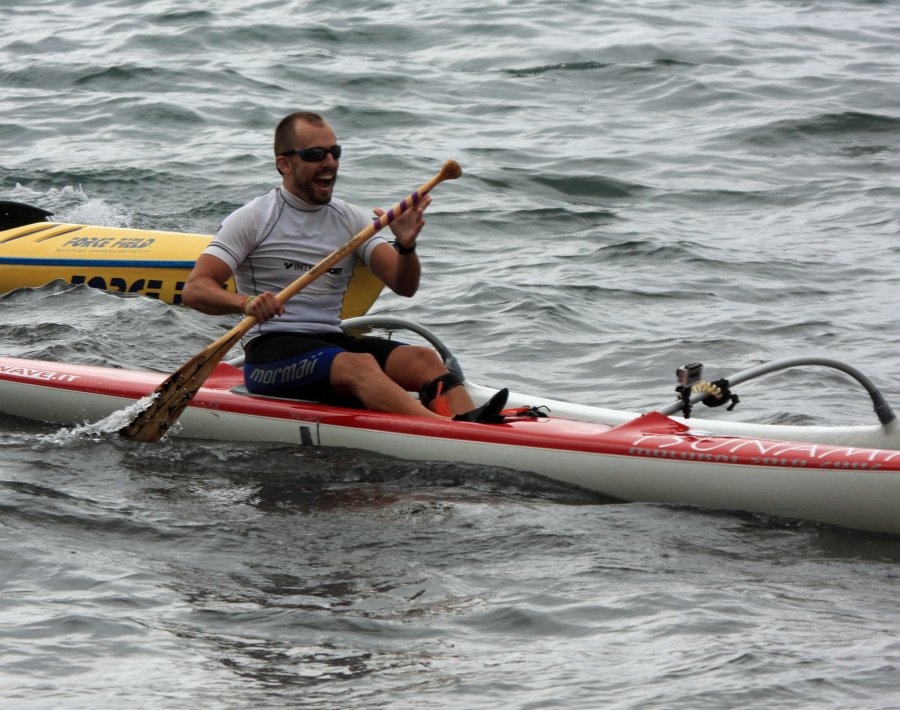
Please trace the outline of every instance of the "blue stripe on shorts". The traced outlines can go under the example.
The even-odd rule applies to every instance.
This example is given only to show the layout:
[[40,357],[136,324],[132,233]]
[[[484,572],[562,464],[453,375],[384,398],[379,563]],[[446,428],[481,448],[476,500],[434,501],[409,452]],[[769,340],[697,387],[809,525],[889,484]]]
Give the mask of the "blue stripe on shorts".
[[243,368],[246,387],[250,393],[285,397],[301,396],[303,389],[329,376],[332,362],[337,355],[345,351],[340,348],[322,348],[278,361],[263,363],[246,363]]

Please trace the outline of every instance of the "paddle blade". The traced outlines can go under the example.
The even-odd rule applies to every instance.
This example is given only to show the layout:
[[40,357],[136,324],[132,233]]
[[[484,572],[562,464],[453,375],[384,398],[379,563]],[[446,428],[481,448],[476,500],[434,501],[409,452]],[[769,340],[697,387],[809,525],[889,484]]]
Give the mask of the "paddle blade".
[[163,382],[154,391],[154,397],[150,404],[127,425],[119,430],[119,434],[130,439],[147,442],[156,442],[166,434],[171,425],[175,422],[234,343],[240,336],[231,341],[203,351],[186,363]]

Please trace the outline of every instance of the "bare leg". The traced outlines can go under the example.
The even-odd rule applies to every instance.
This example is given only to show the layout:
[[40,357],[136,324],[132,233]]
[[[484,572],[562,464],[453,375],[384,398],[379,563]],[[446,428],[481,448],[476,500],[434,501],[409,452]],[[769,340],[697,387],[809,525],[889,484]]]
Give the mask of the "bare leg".
[[[404,390],[418,392],[421,387],[448,371],[436,352],[428,348],[415,346],[403,346],[395,349],[387,359],[386,374]],[[446,399],[452,413],[459,414],[472,410],[475,406],[464,386],[459,386],[446,391],[443,395]]]
[[332,384],[339,393],[355,396],[370,410],[407,414],[435,418],[445,419],[423,406],[417,399],[412,398],[406,390],[383,372],[373,356],[361,353],[342,352],[335,357],[332,363],[330,378]]

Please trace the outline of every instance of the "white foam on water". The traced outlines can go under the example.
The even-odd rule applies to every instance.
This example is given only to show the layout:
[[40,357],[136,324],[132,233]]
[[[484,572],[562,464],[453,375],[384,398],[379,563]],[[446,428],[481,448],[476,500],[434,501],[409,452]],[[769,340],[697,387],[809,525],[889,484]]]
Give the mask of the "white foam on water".
[[10,199],[42,207],[51,211],[51,220],[57,222],[98,225],[127,228],[132,227],[132,216],[124,206],[111,203],[104,199],[92,197],[86,193],[81,185],[68,185],[61,188],[51,188],[44,192],[37,191],[18,183],[10,194]]
[[106,417],[96,422],[89,422],[70,428],[63,428],[51,434],[40,437],[40,443],[58,446],[63,446],[84,440],[99,440],[109,434],[116,434],[131,422],[142,412],[149,407],[159,393],[153,392],[138,400],[132,404],[115,411]]

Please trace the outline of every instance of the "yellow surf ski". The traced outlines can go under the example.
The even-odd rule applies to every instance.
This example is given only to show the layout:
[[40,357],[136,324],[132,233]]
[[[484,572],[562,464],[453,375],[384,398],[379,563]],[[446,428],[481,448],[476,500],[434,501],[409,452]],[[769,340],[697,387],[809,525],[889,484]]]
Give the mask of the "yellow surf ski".
[[[0,201],[0,292],[26,287],[38,287],[59,279],[72,284],[83,284],[106,291],[142,295],[172,304],[180,304],[185,281],[200,254],[212,240],[212,235],[95,226],[39,221],[49,215],[43,209]],[[353,275],[343,303],[342,319],[365,315],[380,294],[383,284],[363,266],[359,265]],[[235,286],[231,280],[226,287],[233,291]]]

